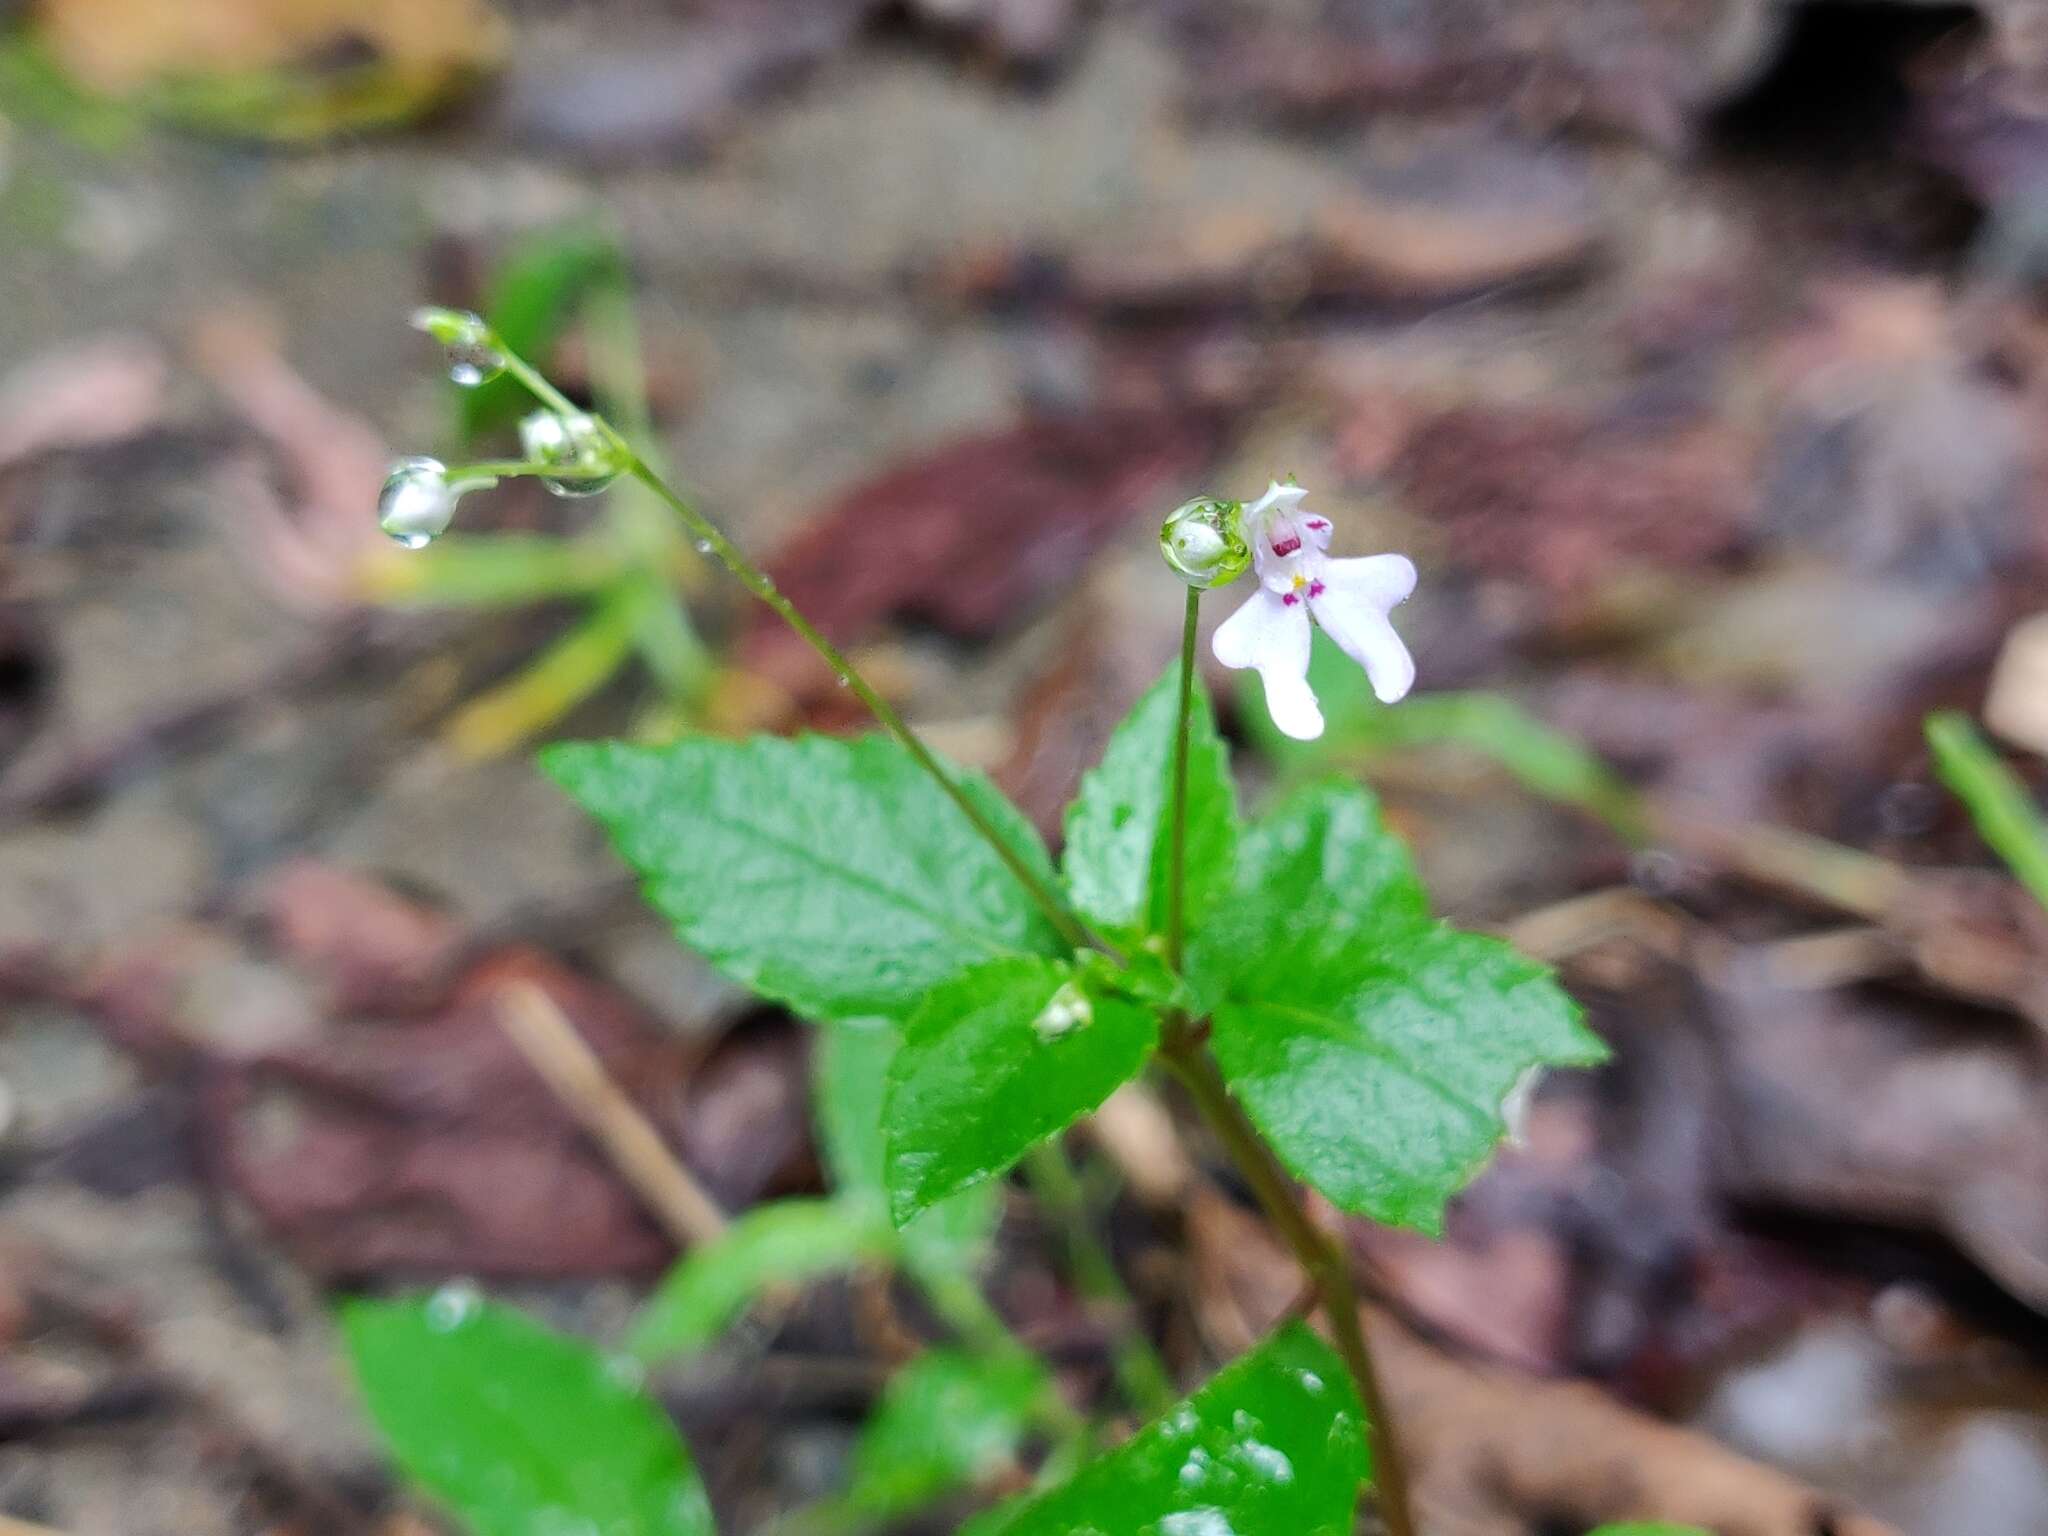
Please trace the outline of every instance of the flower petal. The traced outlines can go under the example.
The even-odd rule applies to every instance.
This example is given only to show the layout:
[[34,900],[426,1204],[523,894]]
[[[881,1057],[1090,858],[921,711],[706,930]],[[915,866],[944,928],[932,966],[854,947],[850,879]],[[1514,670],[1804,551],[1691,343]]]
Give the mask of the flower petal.
[[1289,510],[1307,495],[1306,488],[1292,484],[1284,485],[1276,481],[1271,481],[1265,493],[1244,508],[1244,515],[1248,520],[1260,518],[1273,509]]
[[1400,554],[1384,554],[1374,556],[1325,562],[1317,573],[1327,586],[1369,600],[1383,613],[1402,602],[1412,594],[1417,582],[1417,571],[1412,561]]
[[1395,703],[1407,694],[1415,679],[1413,658],[1374,599],[1337,585],[1327,585],[1325,592],[1309,601],[1316,619],[1346,653],[1366,670],[1377,697],[1384,703]]
[[1287,603],[1280,594],[1260,589],[1218,628],[1211,642],[1214,655],[1225,666],[1235,669],[1256,668],[1261,676],[1268,708],[1276,726],[1286,735],[1303,741],[1317,738],[1323,731],[1323,718],[1306,680],[1312,639],[1306,603]]

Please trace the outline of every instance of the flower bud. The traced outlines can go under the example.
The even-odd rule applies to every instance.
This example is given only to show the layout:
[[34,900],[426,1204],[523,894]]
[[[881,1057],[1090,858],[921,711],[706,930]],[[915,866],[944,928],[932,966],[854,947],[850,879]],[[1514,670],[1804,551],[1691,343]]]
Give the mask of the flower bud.
[[1163,523],[1160,536],[1161,553],[1167,564],[1184,583],[1201,591],[1230,582],[1249,568],[1252,552],[1243,531],[1242,503],[1201,496],[1181,505]]
[[410,324],[438,341],[447,349],[451,381],[464,388],[477,387],[501,375],[505,369],[505,360],[496,343],[495,334],[481,317],[471,312],[435,307],[424,307],[413,312]]
[[626,467],[620,448],[601,422],[589,414],[538,410],[521,420],[519,431],[524,456],[532,462],[575,470],[574,475],[540,476],[549,491],[561,497],[583,497],[598,494],[614,482]]

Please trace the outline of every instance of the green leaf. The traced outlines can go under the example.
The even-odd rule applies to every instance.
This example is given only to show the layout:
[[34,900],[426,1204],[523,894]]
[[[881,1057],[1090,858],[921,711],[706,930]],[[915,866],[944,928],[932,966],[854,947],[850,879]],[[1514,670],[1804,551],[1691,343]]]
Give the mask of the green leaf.
[[854,1447],[851,1484],[843,1503],[865,1521],[890,1520],[987,1478],[1013,1460],[1039,1398],[1052,1387],[1039,1361],[1020,1351],[992,1359],[950,1350],[927,1351],[893,1377]]
[[1513,700],[1487,691],[1417,694],[1394,706],[1380,704],[1364,686],[1357,666],[1319,631],[1315,635],[1309,679],[1325,712],[1325,733],[1313,742],[1295,741],[1277,730],[1259,698],[1249,696],[1243,716],[1251,736],[1292,782],[1401,750],[1442,745],[1457,747],[1489,758],[1534,794],[1594,815],[1632,843],[1647,839],[1647,825],[1639,794],[1579,740],[1542,722]]
[[1433,1233],[1440,1230],[1444,1204],[1487,1160],[1504,1130],[1500,1104],[1523,1072],[1541,1063],[1598,1063],[1606,1051],[1546,969],[1499,941],[1436,924],[1403,847],[1382,827],[1371,795],[1353,785],[1323,785],[1295,795],[1245,834],[1238,892],[1223,917],[1198,936],[1197,973],[1214,1002],[1212,1046],[1231,1088],[1289,1168],[1345,1210]]
[[701,1479],[667,1416],[586,1344],[547,1329],[515,1311],[446,1290],[431,1298],[397,1302],[353,1301],[341,1312],[342,1331],[371,1415],[406,1475],[465,1523],[474,1536],[531,1536],[536,1530],[599,1530],[610,1536],[711,1536],[713,1526]]
[[[1076,907],[1096,924],[1123,935],[1164,932],[1167,920],[1170,858],[1170,812],[1179,682],[1177,665],[1152,685],[1113,734],[1101,763],[1086,776],[1066,819],[1065,876]],[[1235,854],[1237,810],[1227,751],[1216,729],[1206,689],[1196,687],[1192,700],[1185,855],[1187,921],[1192,923],[1228,891]]]
[[619,551],[603,541],[508,533],[453,535],[420,550],[378,550],[378,557],[368,562],[361,578],[364,594],[374,601],[399,606],[457,606],[502,607],[596,594],[619,581],[623,562]]
[[[586,296],[600,284],[625,284],[627,268],[617,246],[605,236],[572,229],[544,232],[523,243],[500,265],[487,298],[484,316],[509,350],[544,370],[556,343],[572,324]],[[458,392],[458,424],[464,442],[472,444],[487,433],[511,425],[536,406],[521,384],[503,375],[474,388]]]
[[1305,1325],[1289,1324],[1218,1374],[1196,1394],[1058,1488],[993,1510],[965,1527],[962,1536],[1069,1536],[1086,1531],[1119,1536],[1350,1536],[1359,1490],[1371,1473],[1359,1399],[1341,1360]]
[[1088,1113],[1139,1071],[1157,1043],[1158,1019],[1151,1009],[1119,997],[1088,992],[1071,966],[1029,957],[982,965],[934,989],[905,1027],[905,1042],[891,1068],[885,1112],[886,1176],[893,1218],[900,1224],[939,1199],[1007,1170],[1033,1145]]
[[[883,1019],[825,1025],[814,1051],[812,1091],[822,1153],[839,1200],[861,1206],[887,1227],[886,1156],[882,1119],[889,1069],[901,1046],[901,1031]],[[985,1183],[938,1202],[907,1224],[898,1235],[905,1260],[914,1271],[970,1275],[985,1259],[998,1215],[997,1189]]]
[[643,1360],[694,1352],[712,1343],[759,1294],[774,1286],[791,1286],[891,1254],[896,1244],[879,1208],[819,1199],[791,1199],[759,1206],[739,1217],[718,1241],[693,1251],[673,1267],[641,1311],[627,1347]]
[[[622,856],[640,873],[648,899],[671,919],[681,939],[735,980],[814,1018],[907,1017],[937,984],[988,960],[1060,952],[1060,940],[1014,876],[904,750],[888,739],[756,738],[741,743],[694,736],[660,748],[611,743],[565,743],[541,754],[543,768],[606,827]],[[1050,861],[1029,822],[980,775],[955,772],[963,791],[1024,860],[1050,877]]]
[[1997,756],[1967,718],[1951,711],[1928,715],[1924,728],[1939,776],[1965,804],[1980,834],[2039,903],[2048,908],[2048,831],[2029,791],[2015,773]]

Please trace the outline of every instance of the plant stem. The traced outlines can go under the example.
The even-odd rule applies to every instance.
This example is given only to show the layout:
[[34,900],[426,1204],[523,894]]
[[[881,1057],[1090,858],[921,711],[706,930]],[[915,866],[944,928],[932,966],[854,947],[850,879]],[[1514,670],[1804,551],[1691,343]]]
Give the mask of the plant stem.
[[[1374,1479],[1389,1536],[1416,1536],[1404,1464],[1362,1327],[1347,1259],[1304,1211],[1288,1174],[1231,1094],[1198,1029],[1186,1015],[1174,1012],[1165,1019],[1159,1054],[1185,1085],[1201,1114],[1253,1191],[1270,1221],[1290,1247],[1316,1293],[1365,1408]],[[1176,972],[1181,968],[1184,945],[1185,834],[1198,594],[1189,590],[1184,625],[1170,820],[1170,887],[1168,895],[1168,962]]]
[[497,349],[507,373],[550,409],[565,415],[581,414],[581,409],[552,384],[541,372],[516,354],[499,345]]
[[1314,1289],[1365,1406],[1375,1488],[1390,1536],[1417,1536],[1402,1454],[1360,1321],[1358,1303],[1347,1260],[1301,1207],[1288,1175],[1230,1093],[1214,1061],[1192,1030],[1183,1024],[1163,1041],[1161,1055],[1187,1088],[1201,1114],[1251,1188],[1270,1221],[1290,1247]]
[[1191,722],[1199,596],[1197,588],[1187,590],[1181,649],[1177,723],[1174,752],[1171,803],[1166,963],[1171,970],[1181,971],[1184,951],[1185,853]]
[[1136,1324],[1136,1305],[1108,1253],[1098,1239],[1081,1185],[1056,1138],[1038,1144],[1027,1153],[1024,1165],[1027,1181],[1040,1204],[1062,1229],[1070,1264],[1083,1294],[1114,1309],[1119,1319],[1110,1351],[1119,1385],[1131,1405],[1147,1416],[1157,1416],[1172,1407],[1178,1396],[1164,1362]]
[[926,773],[931,776],[1029,894],[1063,938],[1076,949],[1095,947],[1113,955],[1117,953],[1082,924],[1050,884],[1029,866],[972,801],[890,703],[879,694],[847,659],[708,518],[687,503],[636,454],[631,465],[631,474],[670,507],[691,533],[701,551],[712,555],[753,594],[772,609],[810,645]]

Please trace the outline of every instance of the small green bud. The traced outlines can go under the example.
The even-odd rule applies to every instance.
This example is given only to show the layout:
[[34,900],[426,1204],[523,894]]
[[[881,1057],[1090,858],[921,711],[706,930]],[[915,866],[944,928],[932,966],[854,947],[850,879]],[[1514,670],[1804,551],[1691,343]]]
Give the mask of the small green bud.
[[520,422],[520,439],[525,457],[533,462],[575,471],[569,475],[542,475],[543,484],[557,496],[582,497],[601,493],[629,467],[626,456],[610,431],[596,417],[583,412],[565,413],[542,409],[529,414]]
[[505,359],[498,346],[495,334],[483,318],[471,312],[430,306],[415,310],[410,318],[411,325],[441,343],[448,353],[450,379],[463,388],[474,388],[499,376],[505,370]]
[[1198,497],[1183,504],[1164,520],[1159,541],[1163,558],[1180,579],[1193,588],[1204,590],[1229,583],[1250,567],[1251,550],[1243,529],[1243,504],[1213,497]]

